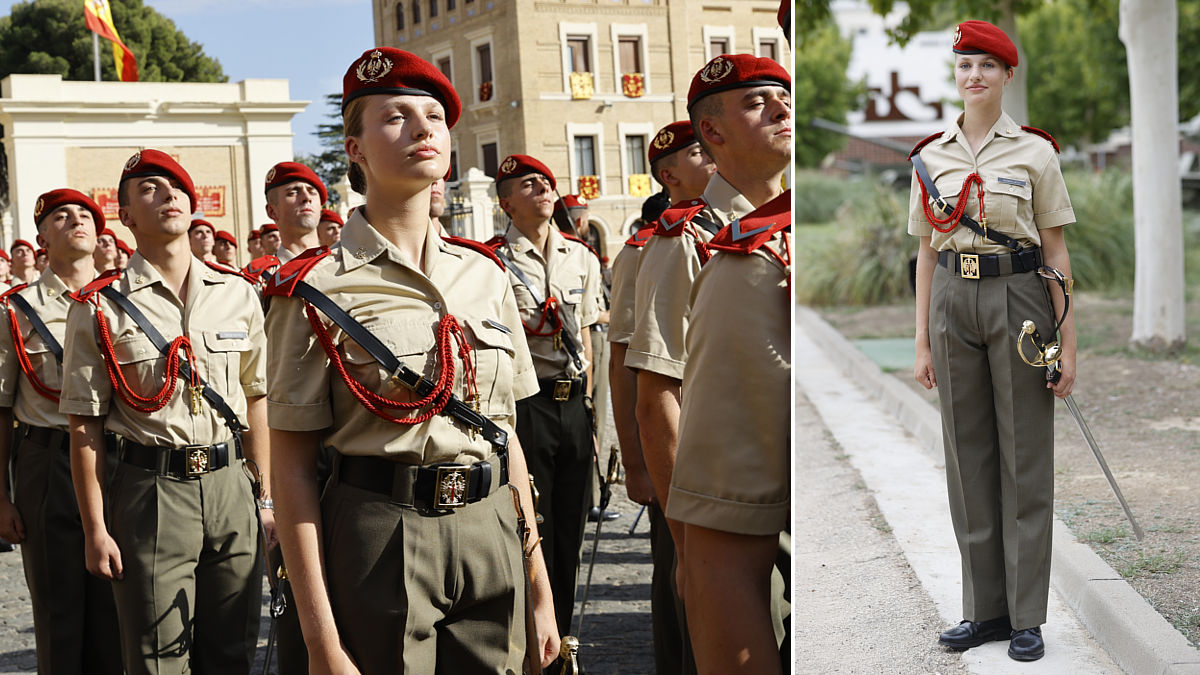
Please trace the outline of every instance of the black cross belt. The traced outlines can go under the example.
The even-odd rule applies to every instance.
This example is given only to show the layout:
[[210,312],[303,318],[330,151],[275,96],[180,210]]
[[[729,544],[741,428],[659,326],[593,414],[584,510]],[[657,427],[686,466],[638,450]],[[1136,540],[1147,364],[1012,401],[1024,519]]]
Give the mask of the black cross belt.
[[1042,264],[1041,250],[1037,248],[1030,248],[1014,253],[989,255],[941,251],[938,255],[938,264],[946,268],[954,275],[968,279],[976,279],[984,277],[994,277],[1034,271]]
[[195,478],[226,467],[241,457],[241,452],[236,444],[224,443],[205,446],[188,446],[181,448],[148,446],[121,439],[117,445],[121,461],[152,471],[164,476],[186,479]]
[[63,360],[63,348],[27,300],[15,291],[9,297],[12,303],[16,305],[26,317],[53,355],[60,366]]
[[[385,369],[404,385],[422,397],[426,396],[436,387],[434,383],[406,366],[377,338],[360,323],[320,291],[303,281],[296,284],[293,293],[307,301],[327,316],[352,339],[362,347]],[[441,412],[480,432],[501,457],[500,466],[502,482],[507,482],[507,433],[486,416],[472,408],[455,395],[451,394]]]

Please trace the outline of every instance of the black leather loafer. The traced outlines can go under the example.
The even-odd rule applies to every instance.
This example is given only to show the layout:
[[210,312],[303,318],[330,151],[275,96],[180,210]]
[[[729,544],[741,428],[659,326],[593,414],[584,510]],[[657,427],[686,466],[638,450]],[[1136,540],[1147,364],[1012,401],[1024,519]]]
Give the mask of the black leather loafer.
[[953,650],[962,651],[993,641],[1000,641],[1009,639],[1012,634],[1012,628],[1008,616],[979,622],[964,620],[958,625],[941,633],[939,637],[939,643]]
[[1045,649],[1040,627],[1012,631],[1008,653],[1009,657],[1018,661],[1034,661],[1043,657]]

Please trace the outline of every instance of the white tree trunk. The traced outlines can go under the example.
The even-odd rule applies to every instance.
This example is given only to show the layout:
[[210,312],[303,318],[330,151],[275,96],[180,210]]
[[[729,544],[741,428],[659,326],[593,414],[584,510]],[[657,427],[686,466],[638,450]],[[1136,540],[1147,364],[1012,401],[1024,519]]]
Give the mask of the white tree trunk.
[[1010,38],[1018,50],[1019,65],[1014,70],[1014,77],[1004,93],[1004,111],[1010,115],[1018,124],[1029,125],[1027,97],[1027,71],[1026,54],[1022,48],[1017,23],[1017,15],[1012,11],[1012,2],[1005,2],[1003,13],[997,24]]
[[1132,345],[1157,351],[1179,350],[1185,345],[1184,264],[1181,203],[1181,183],[1178,162],[1179,148],[1177,58],[1177,9],[1175,0],[1120,0],[1120,38],[1126,47],[1130,86],[1136,263]]

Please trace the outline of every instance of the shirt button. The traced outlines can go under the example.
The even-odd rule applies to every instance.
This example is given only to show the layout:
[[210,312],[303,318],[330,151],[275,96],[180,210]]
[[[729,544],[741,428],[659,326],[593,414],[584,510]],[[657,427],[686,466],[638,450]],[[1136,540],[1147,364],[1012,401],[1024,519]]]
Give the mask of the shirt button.
[[440,302],[434,302],[432,307],[436,310],[440,310],[442,306]]
[[1015,188],[1014,186],[1010,186],[1009,189],[1010,193],[1015,192]]
[[146,280],[144,276],[138,276],[135,280],[137,284],[140,284],[145,283]]
[[48,289],[47,291],[47,295],[52,297],[53,296],[55,295],[55,291],[52,289]]

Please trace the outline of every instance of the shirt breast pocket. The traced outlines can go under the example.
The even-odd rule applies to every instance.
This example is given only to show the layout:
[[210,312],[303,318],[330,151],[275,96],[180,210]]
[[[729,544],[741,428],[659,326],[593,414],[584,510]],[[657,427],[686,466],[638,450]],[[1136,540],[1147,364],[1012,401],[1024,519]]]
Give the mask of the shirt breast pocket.
[[117,363],[126,382],[135,386],[135,392],[143,396],[156,393],[163,384],[164,364],[165,360],[149,338],[140,334],[122,336],[113,342],[113,352]]
[[1031,222],[1032,210],[1032,188],[1027,176],[994,176],[985,181],[985,185],[988,226],[1011,234],[1021,232],[1023,228],[1019,227],[1019,221]]
[[[479,411],[491,417],[502,417],[510,415],[516,410],[512,391],[515,351],[512,335],[514,328],[490,319],[464,319],[473,346],[472,355],[475,360],[476,382],[480,398]],[[458,391],[464,390],[460,383]],[[455,379],[461,382],[461,375]]]
[[[372,322],[364,327],[383,345],[386,350],[398,358],[402,364],[430,379],[436,377],[431,368],[434,357],[435,326],[425,322],[404,322],[387,321],[383,322]],[[371,390],[394,399],[404,401],[413,400],[412,396],[400,394],[409,390],[396,383],[383,383],[391,376],[367,349],[348,336],[339,343],[338,350],[348,373],[357,381]]]
[[244,353],[251,349],[251,344],[247,330],[228,329],[230,330],[211,330],[203,332],[207,364],[205,371],[208,381],[223,394],[234,391],[240,384],[241,361]]
[[59,389],[61,385],[60,369],[58,363],[53,354],[45,344],[41,341],[40,337],[26,338],[25,350],[29,360],[29,364],[40,380],[50,388]]

